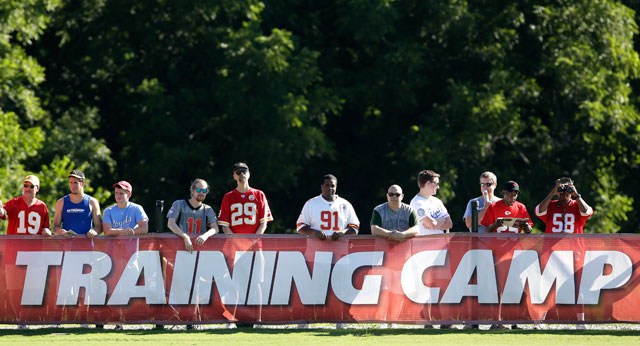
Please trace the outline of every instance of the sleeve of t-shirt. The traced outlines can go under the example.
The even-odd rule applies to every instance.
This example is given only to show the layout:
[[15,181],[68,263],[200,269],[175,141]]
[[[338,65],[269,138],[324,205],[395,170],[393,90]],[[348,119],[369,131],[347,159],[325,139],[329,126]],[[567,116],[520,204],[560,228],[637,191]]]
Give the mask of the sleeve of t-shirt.
[[106,224],[111,225],[109,226],[113,227],[111,220],[112,220],[111,213],[111,207],[109,207],[105,209],[103,215],[103,223]]
[[347,227],[350,227],[354,229],[355,229],[357,233],[359,230],[360,222],[358,218],[352,205],[349,202],[348,206],[349,214],[348,219],[348,223]]
[[142,206],[138,205],[136,207],[136,217],[135,224],[139,223],[138,222],[147,220],[148,221],[149,219],[147,215]]
[[381,227],[382,223],[381,217],[377,210],[375,208],[372,213],[370,224],[373,225],[377,225],[375,226]]
[[167,214],[167,219],[172,218],[176,220],[178,220],[178,218],[180,214],[180,205],[179,207],[180,200],[176,200],[178,201],[174,201],[172,205]]
[[262,202],[262,207],[260,211],[259,220],[260,223],[273,221],[273,219],[268,201],[265,194],[261,190],[260,194],[260,198]]
[[468,217],[471,217],[472,215],[472,201],[475,199],[472,199],[468,201],[464,214],[462,219],[464,220]]
[[230,214],[229,216],[230,210],[230,205],[229,199],[227,194],[223,198],[221,205],[220,214],[218,218],[218,221],[219,225],[228,227],[230,224]]
[[205,215],[206,217],[207,226],[208,228],[210,223],[211,224],[217,223],[218,220],[214,211],[213,208],[207,208]]
[[481,225],[486,226],[490,226],[495,220],[493,204],[489,206],[480,223]]
[[302,210],[296,222],[296,231],[299,231],[304,225],[311,226],[310,209],[310,201],[307,201],[304,205]]

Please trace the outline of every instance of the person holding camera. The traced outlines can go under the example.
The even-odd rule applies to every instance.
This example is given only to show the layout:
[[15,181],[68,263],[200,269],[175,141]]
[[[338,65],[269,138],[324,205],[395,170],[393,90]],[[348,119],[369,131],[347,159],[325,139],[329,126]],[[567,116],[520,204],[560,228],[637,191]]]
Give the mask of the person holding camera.
[[[556,180],[555,185],[546,198],[535,207],[535,214],[546,224],[545,233],[559,233],[582,234],[586,220],[592,216],[593,210],[586,202],[578,192],[572,180],[567,177],[563,177]],[[557,199],[552,199],[557,196]]]

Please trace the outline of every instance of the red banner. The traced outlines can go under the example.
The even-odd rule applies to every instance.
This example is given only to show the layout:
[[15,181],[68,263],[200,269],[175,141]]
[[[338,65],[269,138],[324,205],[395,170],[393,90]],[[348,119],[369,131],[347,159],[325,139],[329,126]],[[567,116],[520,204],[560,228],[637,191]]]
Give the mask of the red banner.
[[640,322],[640,235],[510,235],[454,234],[415,238],[402,243],[366,236],[345,237],[338,241],[321,241],[296,235],[234,236],[216,235],[190,253],[185,252],[182,239],[168,234],[126,238],[67,239],[30,236],[7,236],[0,238],[0,249],[3,264],[0,270],[0,323],[198,323],[239,322],[278,323],[316,322],[398,322],[402,323],[475,322],[569,322],[583,320],[587,322]]

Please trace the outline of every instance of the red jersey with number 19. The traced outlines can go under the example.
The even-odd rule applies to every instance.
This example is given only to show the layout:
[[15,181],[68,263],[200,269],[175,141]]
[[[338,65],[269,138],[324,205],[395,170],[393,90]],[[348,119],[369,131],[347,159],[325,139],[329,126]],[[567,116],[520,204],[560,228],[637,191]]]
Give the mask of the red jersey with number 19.
[[36,198],[34,204],[29,207],[22,196],[20,196],[7,201],[4,207],[7,213],[2,219],[5,219],[8,214],[8,222],[7,235],[31,235],[42,234],[42,228],[50,228],[48,209],[44,202]]
[[247,234],[255,234],[260,224],[260,223],[273,221],[273,219],[268,202],[265,195],[261,190],[250,188],[247,192],[243,193],[235,189],[225,194],[222,201],[218,221],[219,226],[228,226],[234,233]]
[[331,235],[336,231],[342,231],[348,228],[352,228],[358,232],[360,223],[352,206],[348,201],[340,197],[333,201],[328,201],[320,195],[308,200],[305,204],[297,221],[296,231],[299,231],[305,224],[313,229],[321,231],[327,235]]

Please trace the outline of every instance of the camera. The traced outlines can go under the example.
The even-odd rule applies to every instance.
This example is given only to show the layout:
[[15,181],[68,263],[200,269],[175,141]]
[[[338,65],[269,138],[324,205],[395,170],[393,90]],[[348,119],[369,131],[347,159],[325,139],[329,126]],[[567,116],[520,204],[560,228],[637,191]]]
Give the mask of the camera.
[[557,192],[561,193],[565,192],[569,193],[573,193],[574,191],[573,187],[568,185],[562,185],[557,188]]

